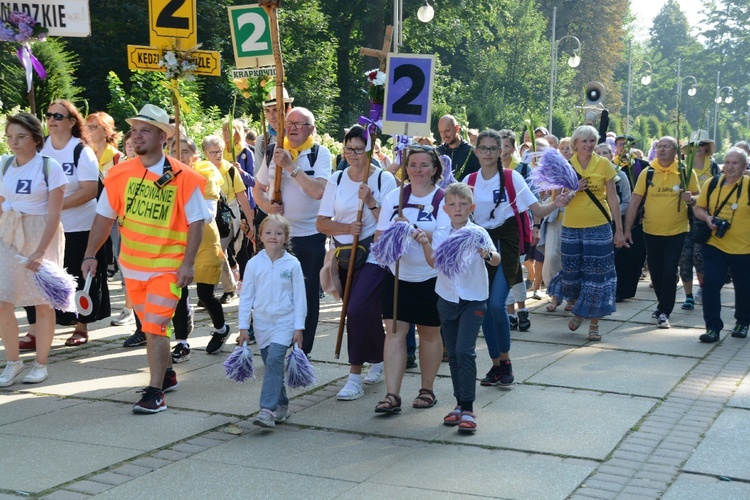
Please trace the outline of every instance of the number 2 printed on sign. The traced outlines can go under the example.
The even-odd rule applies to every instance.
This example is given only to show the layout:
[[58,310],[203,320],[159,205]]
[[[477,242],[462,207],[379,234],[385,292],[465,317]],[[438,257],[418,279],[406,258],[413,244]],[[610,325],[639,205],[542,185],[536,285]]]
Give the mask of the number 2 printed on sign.
[[419,104],[414,104],[415,99],[417,99],[424,89],[426,78],[420,67],[410,64],[404,64],[394,69],[394,85],[404,78],[409,78],[411,84],[407,91],[398,99],[393,104],[392,109],[394,113],[400,114],[421,116],[423,106]]
[[252,68],[270,65],[274,63],[270,32],[270,26],[268,16],[262,7],[257,5],[227,6],[228,10],[236,68]]
[[430,55],[408,54],[389,54],[387,64],[387,80],[385,96],[383,124],[383,132],[389,134],[420,135],[429,135],[430,129],[432,90],[435,58]]
[[185,17],[179,17],[174,14],[184,5],[185,0],[169,0],[157,17],[156,27],[160,28],[183,29],[189,29],[190,25],[189,18]]
[[237,19],[239,31],[243,31],[243,27],[252,23],[252,31],[245,41],[241,45],[242,52],[252,53],[265,51],[269,50],[269,43],[266,41],[259,41],[266,31],[266,19],[256,12],[248,12],[240,15]]

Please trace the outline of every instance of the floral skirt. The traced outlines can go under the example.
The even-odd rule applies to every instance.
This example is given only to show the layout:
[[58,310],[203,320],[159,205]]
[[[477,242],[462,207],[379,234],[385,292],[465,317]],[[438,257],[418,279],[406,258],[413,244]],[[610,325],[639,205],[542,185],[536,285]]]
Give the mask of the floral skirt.
[[[47,215],[30,215],[10,210],[4,213],[0,218],[0,301],[13,304],[17,307],[47,304],[35,284],[33,272],[29,270],[14,257],[18,254],[27,257],[36,250],[44,232],[47,222]],[[45,253],[44,258],[62,266],[64,253],[64,234],[60,223]]]

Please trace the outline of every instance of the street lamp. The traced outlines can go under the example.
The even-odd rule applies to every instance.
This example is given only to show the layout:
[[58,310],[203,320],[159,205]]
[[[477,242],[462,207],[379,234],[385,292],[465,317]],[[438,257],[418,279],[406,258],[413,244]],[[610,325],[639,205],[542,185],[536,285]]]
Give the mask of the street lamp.
[[575,68],[580,64],[581,60],[580,56],[578,55],[581,50],[581,43],[579,39],[572,35],[567,35],[562,37],[558,40],[555,39],[556,35],[556,6],[553,10],[552,32],[551,41],[551,64],[550,87],[549,122],[549,126],[548,130],[552,133],[553,112],[554,94],[554,85],[556,81],[558,49],[560,42],[568,38],[575,40],[577,43],[577,48],[573,50],[573,55],[569,57],[567,63],[571,68]]
[[[630,134],[630,106],[632,94],[632,40],[629,45],[628,70],[628,85],[626,111],[626,134]],[[647,61],[643,61],[644,64],[648,66],[647,72],[641,79],[641,83],[645,86],[649,85],[651,81],[652,65]]]
[[424,5],[418,9],[417,16],[420,21],[425,23],[429,22],[433,19],[434,15],[434,10],[432,6],[425,0],[425,5]]
[[[393,26],[394,26],[392,42],[392,48],[394,53],[398,53],[399,49],[399,46],[403,45],[403,0],[394,0],[393,5]],[[431,21],[434,17],[434,8],[425,0],[425,5],[424,5],[418,9],[417,16],[420,21],[426,23]]]
[[[682,88],[684,80],[691,79],[692,83],[691,87],[687,90],[687,95],[691,97],[695,96],[697,92],[697,80],[694,76],[690,75],[682,77],[681,74],[681,58],[678,58],[677,79],[677,112],[678,110],[677,122],[679,125],[679,112]],[[676,134],[675,137],[679,137],[679,126],[677,126]]]
[[720,87],[720,70],[717,73],[717,81],[715,102],[714,123],[713,137],[714,143],[716,140],[717,132],[718,118],[720,103],[722,102],[721,91],[727,89],[727,96],[724,100],[725,103],[730,104],[733,100],[733,89],[729,86]]

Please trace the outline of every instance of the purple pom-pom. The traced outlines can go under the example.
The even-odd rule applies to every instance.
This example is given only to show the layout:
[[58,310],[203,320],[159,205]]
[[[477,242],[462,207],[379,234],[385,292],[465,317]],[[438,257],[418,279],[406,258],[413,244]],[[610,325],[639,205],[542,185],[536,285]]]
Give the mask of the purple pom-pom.
[[578,178],[574,169],[559,151],[553,148],[549,148],[544,151],[539,159],[538,166],[532,170],[529,176],[532,184],[538,191],[542,191],[561,188],[567,188],[573,190],[577,190],[578,186]]
[[227,377],[238,382],[243,382],[250,378],[254,378],[253,357],[252,352],[245,341],[242,346],[238,346],[226,359],[223,364]]
[[475,226],[470,226],[459,229],[449,236],[435,251],[435,256],[434,263],[436,268],[450,279],[458,277],[470,262],[472,256],[476,254],[478,250],[490,249],[494,249],[493,244],[486,231],[479,227]]
[[304,352],[296,344],[286,359],[286,383],[291,388],[300,388],[309,386],[317,383],[318,381],[314,375],[313,368]]
[[[54,308],[66,312],[74,312],[77,310],[74,299],[77,287],[77,283],[76,278],[60,267],[53,262],[48,260],[43,260],[42,264],[39,269],[34,275],[34,279],[37,286],[44,299]],[[17,254],[16,259],[25,265],[29,260],[25,257]]]
[[406,253],[414,240],[411,236],[414,229],[410,223],[403,221],[397,221],[383,232],[375,243],[371,245],[370,250],[380,266],[385,267],[394,264]]
[[453,174],[451,160],[449,156],[441,154],[439,158],[443,166],[443,174],[441,179],[439,183],[438,182],[439,187],[445,189],[449,185],[457,181]]

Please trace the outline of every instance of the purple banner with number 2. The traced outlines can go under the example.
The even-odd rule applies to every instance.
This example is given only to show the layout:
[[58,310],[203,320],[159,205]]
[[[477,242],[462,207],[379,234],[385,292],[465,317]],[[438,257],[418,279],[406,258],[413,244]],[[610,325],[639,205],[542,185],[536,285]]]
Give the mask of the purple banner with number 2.
[[421,123],[427,123],[428,119],[427,115],[429,101],[432,69],[433,60],[424,58],[412,58],[391,56],[388,72],[388,83],[389,87],[386,106],[386,120],[398,122]]

